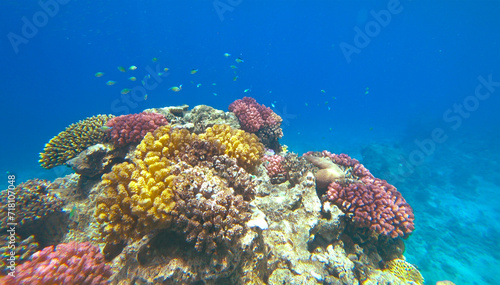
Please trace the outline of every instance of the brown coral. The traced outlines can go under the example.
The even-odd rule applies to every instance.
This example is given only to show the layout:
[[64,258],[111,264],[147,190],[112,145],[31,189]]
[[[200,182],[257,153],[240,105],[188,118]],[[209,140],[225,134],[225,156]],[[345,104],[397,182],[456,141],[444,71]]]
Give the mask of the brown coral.
[[[16,188],[15,197],[16,209],[15,216],[8,215],[8,209],[6,206],[0,208],[0,228],[4,228],[7,227],[7,223],[16,223],[20,226],[23,226],[24,224],[33,222],[40,219],[44,219],[51,215],[58,213],[62,211],[63,201],[56,196],[48,192],[47,189],[51,183],[47,180],[33,179],[20,184]],[[0,191],[0,199],[5,202],[12,200],[9,191]]]
[[70,159],[76,157],[80,152],[93,145],[104,142],[106,134],[100,128],[111,118],[115,116],[111,115],[97,115],[80,121],[69,126],[62,132],[53,138],[45,145],[44,150],[40,155],[40,159],[39,162],[42,167],[49,169],[63,164]]
[[[117,244],[124,239],[130,238],[135,239],[156,229],[169,227],[175,203],[186,199],[174,198],[174,192],[180,192],[185,191],[190,183],[195,183],[188,170],[199,165],[214,167],[213,161],[226,151],[227,145],[221,144],[219,139],[215,135],[204,136],[193,134],[187,130],[164,126],[159,128],[153,133],[148,133],[137,147],[134,156],[133,162],[127,162],[114,166],[110,174],[104,174],[102,185],[105,188],[102,195],[97,199],[96,219],[101,225],[101,233],[108,243]],[[246,156],[250,157],[259,152],[259,148],[245,143],[249,142],[259,144],[256,137],[250,137],[230,128],[222,134],[228,134],[228,141],[238,146],[230,145],[235,150],[231,153],[245,155],[242,151],[246,149],[255,151]],[[253,197],[253,184],[241,182],[241,177],[251,182],[247,174],[234,164],[237,169],[233,168],[236,173],[224,173],[234,179],[231,183],[246,197]],[[220,178],[214,178],[221,182],[216,184],[228,189],[227,182]],[[190,203],[191,206],[198,206],[200,214],[205,211],[204,205]],[[192,193],[182,194],[175,195],[188,199]],[[237,134],[235,141],[230,137],[233,133]],[[179,206],[178,211],[182,212],[186,209]],[[220,193],[231,193],[232,189]],[[227,229],[229,236],[233,230]],[[229,197],[223,201],[232,201]],[[236,205],[241,202],[235,201]]]
[[188,242],[195,242],[195,248],[199,251],[204,251],[210,254],[217,249],[227,248],[243,234],[245,222],[250,218],[249,205],[241,195],[236,195],[233,189],[226,186],[225,181],[217,176],[207,167],[196,166],[185,171],[174,179],[175,195],[175,199],[176,205],[173,212],[176,215],[174,228],[186,234]]

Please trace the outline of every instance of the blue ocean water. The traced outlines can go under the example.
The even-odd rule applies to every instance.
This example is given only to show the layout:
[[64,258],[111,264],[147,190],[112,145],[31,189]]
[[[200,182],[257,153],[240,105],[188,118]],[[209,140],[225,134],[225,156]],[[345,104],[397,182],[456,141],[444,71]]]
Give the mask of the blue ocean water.
[[[296,153],[324,149],[337,153],[344,152],[360,160],[377,176],[395,185],[415,210],[416,230],[407,241],[407,259],[420,268],[429,285],[447,279],[459,284],[495,284],[500,276],[499,209],[496,199],[500,192],[500,29],[500,1],[257,1],[235,0],[195,1],[55,1],[3,1],[0,5],[1,62],[0,79],[2,83],[0,169],[4,177],[0,185],[7,187],[7,173],[17,174],[18,183],[34,177],[52,179],[70,172],[64,167],[44,171],[38,164],[38,155],[45,143],[71,123],[98,114],[119,114],[137,113],[147,108],[186,104],[193,106],[203,103],[225,111],[234,100],[250,95],[283,117],[283,143]],[[155,74],[148,82],[154,82],[144,94],[141,81],[149,74]],[[119,66],[126,67],[137,66],[136,70],[118,71]],[[168,88],[180,85],[183,90],[174,92]],[[121,95],[122,88],[132,89],[132,93]],[[377,167],[382,159],[389,167]],[[108,80],[117,81],[113,86],[105,85]],[[102,77],[95,77],[96,72],[104,72]]]

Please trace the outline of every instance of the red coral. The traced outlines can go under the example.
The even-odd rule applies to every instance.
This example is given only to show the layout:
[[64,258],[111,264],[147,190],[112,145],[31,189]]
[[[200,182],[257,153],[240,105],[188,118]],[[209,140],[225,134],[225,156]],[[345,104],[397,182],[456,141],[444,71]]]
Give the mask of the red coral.
[[35,253],[31,256],[31,260],[24,263],[17,268],[18,274],[14,277],[8,276],[3,280],[8,284],[103,284],[107,284],[107,280],[112,274],[110,267],[105,264],[103,255],[100,253],[99,248],[87,242],[83,243],[71,242],[66,244],[59,244],[54,252],[54,246],[47,247],[42,250]]
[[282,162],[285,160],[283,156],[277,155],[267,155],[262,158],[263,161],[268,162],[265,166],[269,177],[271,178],[271,183],[273,184],[277,184],[285,182],[287,179],[287,171],[285,170]]
[[345,212],[352,216],[352,220],[356,226],[363,227],[367,227],[377,233],[395,238],[398,237],[407,237],[414,229],[414,217],[412,209],[395,187],[383,180],[376,178],[372,178],[357,182],[349,181],[332,182],[328,187],[327,198],[338,206]]
[[117,146],[120,147],[132,143],[139,143],[148,132],[152,132],[161,126],[169,124],[165,117],[159,114],[142,112],[143,113],[118,116],[111,119],[105,125],[112,128],[109,133],[110,140]]
[[253,133],[265,126],[273,126],[281,123],[281,117],[274,113],[270,108],[263,105],[258,104],[254,98],[248,97],[243,98],[235,101],[229,105],[229,110],[234,113],[237,117],[240,123],[243,130]]
[[[328,191],[326,194],[326,198],[338,206],[347,214],[352,217],[354,224],[359,227],[366,227],[379,234],[389,236],[393,238],[400,237],[406,238],[414,229],[414,217],[412,208],[405,200],[402,195],[395,187],[384,180],[376,178],[357,160],[351,158],[345,154],[334,154],[324,150],[321,155],[329,158],[335,163],[344,168],[347,174],[345,179],[339,179],[329,184]],[[313,155],[313,152],[308,152],[307,155]]]

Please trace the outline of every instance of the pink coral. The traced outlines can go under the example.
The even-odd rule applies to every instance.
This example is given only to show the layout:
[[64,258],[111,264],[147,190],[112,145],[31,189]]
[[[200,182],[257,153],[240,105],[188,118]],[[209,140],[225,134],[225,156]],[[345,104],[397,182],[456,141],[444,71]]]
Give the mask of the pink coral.
[[107,280],[112,274],[110,267],[105,264],[103,255],[100,252],[98,247],[94,246],[88,242],[83,243],[71,242],[66,244],[59,244],[54,251],[54,246],[47,247],[35,253],[31,256],[31,260],[24,263],[17,268],[17,275],[14,277],[8,276],[2,280],[9,284],[103,284],[107,284]]
[[161,126],[169,124],[164,116],[156,113],[151,113],[141,112],[143,113],[118,116],[111,119],[105,125],[112,128],[109,133],[109,138],[116,146],[120,147],[132,143],[139,143],[148,132],[152,132]]
[[264,161],[268,163],[265,165],[268,175],[271,179],[271,183],[276,184],[278,184],[286,181],[287,179],[287,171],[285,170],[282,162],[285,160],[283,156],[277,155],[267,155],[262,158],[263,162]]
[[248,97],[243,98],[235,101],[229,105],[229,110],[234,113],[237,117],[240,123],[243,130],[253,133],[256,132],[264,126],[273,126],[281,123],[282,119],[269,108],[263,105],[258,104],[254,98]]
[[[324,150],[321,155],[329,158],[335,163],[343,168],[347,176],[343,179],[338,179],[329,184],[326,198],[335,204],[351,217],[355,225],[359,227],[366,227],[379,234],[389,236],[393,238],[400,237],[406,238],[414,229],[414,217],[412,208],[394,186],[383,180],[376,178],[357,160],[351,158],[345,154],[334,154]],[[315,154],[309,151],[308,155]]]

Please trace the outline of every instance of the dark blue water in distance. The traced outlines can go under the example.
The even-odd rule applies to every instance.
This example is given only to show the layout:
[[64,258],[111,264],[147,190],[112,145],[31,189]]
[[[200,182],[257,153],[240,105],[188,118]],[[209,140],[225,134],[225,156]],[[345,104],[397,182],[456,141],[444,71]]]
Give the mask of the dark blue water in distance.
[[[98,114],[119,114],[137,113],[147,108],[186,104],[192,106],[204,104],[224,110],[235,100],[249,95],[269,107],[284,118],[282,143],[288,145],[289,150],[301,154],[310,150],[327,150],[337,153],[345,152],[365,164],[374,175],[395,185],[414,209],[416,229],[407,241],[406,258],[420,269],[428,284],[447,279],[459,284],[498,284],[500,265],[499,223],[500,211],[497,200],[500,190],[500,1],[247,1],[76,1],[60,1],[49,17],[37,1],[4,1],[0,2],[0,64],[2,136],[0,170],[4,177],[0,185],[7,187],[7,173],[17,174],[18,183],[34,177],[52,179],[70,172],[65,166],[46,171],[38,165],[38,155],[45,143],[71,123]],[[121,97],[120,89],[137,87],[150,70],[161,70],[170,69],[158,79],[159,84],[147,92],[147,100],[140,96],[128,101]],[[391,167],[379,173],[376,164],[385,159]],[[118,71],[117,66],[126,67],[137,65],[137,70]],[[183,84],[180,93],[168,89]],[[109,79],[117,82],[112,86],[105,85]],[[132,76],[138,77],[135,83],[127,79]],[[234,60],[239,57],[245,61],[239,64]],[[96,72],[104,72],[102,77],[95,77]]]

